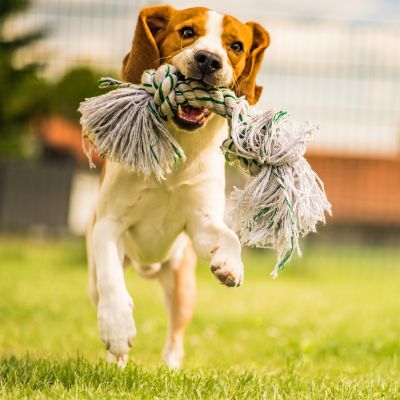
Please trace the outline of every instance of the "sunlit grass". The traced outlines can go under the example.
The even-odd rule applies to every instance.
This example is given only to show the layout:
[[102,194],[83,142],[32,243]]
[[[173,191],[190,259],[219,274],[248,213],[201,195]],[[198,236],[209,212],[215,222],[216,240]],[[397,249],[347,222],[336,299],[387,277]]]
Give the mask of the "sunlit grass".
[[196,314],[187,334],[185,367],[180,373],[171,373],[160,364],[160,356],[166,330],[166,320],[161,291],[157,283],[141,279],[132,271],[128,271],[127,278],[134,302],[138,335],[131,353],[131,361],[125,371],[121,372],[103,362],[104,351],[97,332],[96,313],[87,296],[87,277],[83,242],[75,240],[54,242],[2,238],[0,246],[0,350],[2,354],[0,365],[0,397],[73,398],[77,397],[100,398],[277,398],[400,398],[400,249],[361,247],[307,246],[302,260],[295,259],[275,282],[268,277],[274,261],[271,252],[245,252],[246,272],[245,285],[237,290],[218,285],[205,264],[198,267],[198,300]]

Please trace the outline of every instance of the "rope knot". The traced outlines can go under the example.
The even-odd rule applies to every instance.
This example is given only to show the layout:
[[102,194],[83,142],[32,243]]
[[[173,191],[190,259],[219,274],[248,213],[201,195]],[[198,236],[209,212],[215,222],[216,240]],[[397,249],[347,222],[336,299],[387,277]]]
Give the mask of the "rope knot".
[[153,96],[153,100],[160,118],[164,120],[170,119],[177,114],[178,105],[184,106],[189,105],[195,108],[206,108],[211,111],[223,116],[230,120],[234,109],[237,103],[243,100],[238,98],[230,88],[216,88],[197,80],[188,79],[182,80],[178,80],[178,69],[172,65],[164,64],[156,70],[147,70],[143,73],[141,81],[143,87],[149,94]]
[[175,99],[175,88],[178,81],[177,73],[178,71],[173,65],[166,64],[155,70],[148,70],[143,73],[142,78],[142,84],[144,88],[149,94],[153,95],[153,100],[159,115],[163,120],[167,120],[177,113],[177,107]]

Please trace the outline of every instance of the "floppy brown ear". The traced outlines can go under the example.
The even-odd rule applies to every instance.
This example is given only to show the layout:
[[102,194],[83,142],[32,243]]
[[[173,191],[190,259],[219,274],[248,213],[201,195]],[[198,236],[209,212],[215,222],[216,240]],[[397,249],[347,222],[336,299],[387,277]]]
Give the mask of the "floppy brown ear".
[[153,7],[147,7],[142,9],[139,15],[132,44],[132,49],[125,57],[123,61],[122,72],[122,78],[126,81],[134,83],[140,83],[142,73],[147,69],[157,68],[160,64],[160,55],[156,39],[157,35],[165,28],[175,9],[170,6],[155,6]]
[[270,42],[269,35],[267,31],[259,24],[253,22],[249,22],[245,24],[252,29],[253,35],[252,45],[249,56],[247,58],[245,67],[243,72],[238,80],[238,85],[237,94],[240,96],[246,96],[247,101],[251,104],[256,104],[262,92],[262,87],[257,85],[256,84],[256,76],[260,69],[264,53]]

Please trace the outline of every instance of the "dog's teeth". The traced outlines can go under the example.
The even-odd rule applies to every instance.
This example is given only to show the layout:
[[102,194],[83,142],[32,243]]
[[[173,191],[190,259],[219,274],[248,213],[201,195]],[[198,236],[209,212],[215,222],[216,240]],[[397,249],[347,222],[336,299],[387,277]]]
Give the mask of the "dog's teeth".
[[203,119],[204,115],[204,112],[201,113],[201,114],[196,117],[196,121],[201,121],[199,120]]
[[190,111],[188,115],[181,105],[178,105],[177,110],[177,115],[182,119],[193,123],[194,122],[201,122],[206,115],[206,110],[204,110],[198,115],[193,115]]

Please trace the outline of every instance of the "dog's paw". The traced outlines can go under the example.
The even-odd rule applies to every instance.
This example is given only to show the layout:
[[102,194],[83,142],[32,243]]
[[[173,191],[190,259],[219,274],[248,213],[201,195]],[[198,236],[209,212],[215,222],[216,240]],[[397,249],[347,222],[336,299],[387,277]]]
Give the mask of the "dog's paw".
[[105,345],[107,350],[116,357],[116,362],[123,360],[132,346],[134,338],[136,334],[136,329],[132,311],[133,313],[133,302],[128,294],[121,294],[112,296],[100,298],[98,305],[98,323],[101,338]]
[[244,275],[244,270],[242,261],[231,256],[222,254],[217,250],[216,250],[212,259],[210,268],[212,272],[221,283],[229,287],[235,287],[239,286],[243,283]]
[[126,354],[123,356],[118,358],[114,355],[108,351],[107,352],[106,357],[106,361],[110,363],[110,364],[114,364],[118,366],[121,370],[124,370],[127,364],[128,360],[128,355]]
[[183,355],[175,351],[170,351],[164,354],[164,359],[166,364],[170,369],[175,370],[180,368],[182,363]]
[[164,348],[163,357],[166,365],[171,369],[179,369],[181,366],[184,356],[184,352],[182,347],[180,346],[175,346],[168,344],[167,344],[165,350]]

